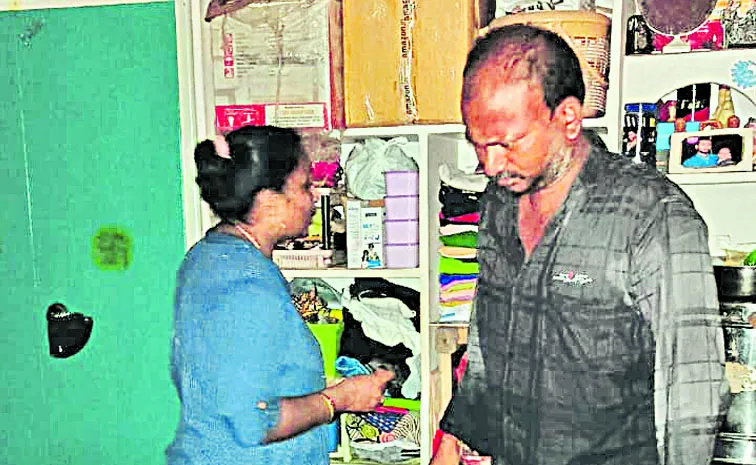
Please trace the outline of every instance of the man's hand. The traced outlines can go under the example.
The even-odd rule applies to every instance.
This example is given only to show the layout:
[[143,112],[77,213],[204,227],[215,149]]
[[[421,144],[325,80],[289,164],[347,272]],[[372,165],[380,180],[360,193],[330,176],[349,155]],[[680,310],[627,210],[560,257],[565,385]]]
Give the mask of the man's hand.
[[430,463],[430,465],[459,465],[461,458],[461,454],[459,444],[456,438],[449,434],[445,433],[441,440],[437,451]]

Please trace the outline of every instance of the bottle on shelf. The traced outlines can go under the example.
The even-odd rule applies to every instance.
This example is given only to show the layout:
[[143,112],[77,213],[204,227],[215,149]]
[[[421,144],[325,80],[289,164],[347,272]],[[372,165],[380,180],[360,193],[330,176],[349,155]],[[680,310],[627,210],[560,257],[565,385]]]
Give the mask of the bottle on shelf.
[[735,110],[730,87],[725,85],[720,85],[718,92],[718,104],[711,118],[719,122],[721,128],[728,128],[728,119],[733,116],[735,116]]

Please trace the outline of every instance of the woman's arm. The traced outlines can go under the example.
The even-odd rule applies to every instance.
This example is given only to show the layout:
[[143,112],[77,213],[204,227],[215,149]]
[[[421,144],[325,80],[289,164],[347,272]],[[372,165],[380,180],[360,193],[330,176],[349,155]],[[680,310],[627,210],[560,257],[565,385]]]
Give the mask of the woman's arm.
[[[358,412],[372,411],[376,407],[381,404],[386,383],[395,376],[392,372],[385,370],[379,370],[369,375],[351,377],[336,385],[325,389],[320,392],[301,397],[280,399],[278,406],[278,419],[274,427],[267,432],[263,442],[270,443],[286,439],[319,425],[326,424],[333,420],[332,413],[329,404],[329,399],[333,400],[334,413],[349,411]],[[258,408],[268,408],[268,406],[258,405]]]

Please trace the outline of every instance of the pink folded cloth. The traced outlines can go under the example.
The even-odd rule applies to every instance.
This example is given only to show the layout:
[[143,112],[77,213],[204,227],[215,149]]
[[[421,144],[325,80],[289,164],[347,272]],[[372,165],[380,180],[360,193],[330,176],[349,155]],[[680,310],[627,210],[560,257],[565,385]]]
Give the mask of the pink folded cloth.
[[465,289],[456,291],[446,292],[441,292],[439,296],[440,302],[465,301],[463,302],[472,301],[475,295],[475,288],[471,289]]
[[440,219],[455,223],[475,224],[479,223],[480,217],[480,213],[476,212],[474,213],[470,213],[453,217],[445,217],[440,211],[439,216]]

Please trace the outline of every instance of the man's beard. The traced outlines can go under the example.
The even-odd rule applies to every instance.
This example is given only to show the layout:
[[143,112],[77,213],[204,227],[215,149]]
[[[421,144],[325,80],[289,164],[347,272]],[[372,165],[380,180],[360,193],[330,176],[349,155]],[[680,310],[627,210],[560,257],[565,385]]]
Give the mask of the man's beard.
[[[576,146],[567,145],[564,141],[556,140],[549,149],[550,155],[546,167],[537,175],[532,178],[528,187],[522,192],[516,193],[518,196],[527,194],[531,194],[551,185],[562,177],[570,168],[575,157]],[[509,179],[518,179],[525,180],[527,178],[519,174],[507,171],[504,171],[494,176],[493,180],[499,185],[500,180]]]

